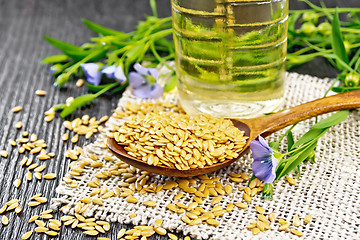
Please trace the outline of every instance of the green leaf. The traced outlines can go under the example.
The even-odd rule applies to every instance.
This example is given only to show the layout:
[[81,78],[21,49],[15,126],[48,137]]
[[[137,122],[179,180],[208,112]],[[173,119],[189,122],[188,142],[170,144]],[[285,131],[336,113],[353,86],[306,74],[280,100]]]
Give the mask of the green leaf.
[[127,38],[128,36],[126,33],[118,31],[108,28],[104,27],[100,25],[90,21],[86,19],[82,19],[82,21],[88,28],[97,33],[104,36],[108,36],[111,35],[125,37]]
[[294,144],[294,140],[293,135],[291,131],[289,131],[287,135],[287,142],[288,146],[288,150],[289,152]]
[[299,165],[302,162],[308,158],[308,157],[316,147],[317,145],[317,141],[313,141],[315,142],[313,143],[308,146],[302,151],[295,155],[294,155],[287,159],[285,160],[287,161],[284,167],[282,168],[281,172],[277,171],[281,169],[277,169],[276,180],[277,180],[286,175]]
[[47,57],[43,58],[41,62],[43,64],[51,64],[64,62],[70,59],[69,58],[67,55],[52,55]]
[[83,95],[76,98],[74,100],[70,105],[65,107],[61,113],[60,116],[63,118],[67,117],[69,115],[74,112],[77,108],[84,106],[93,101],[97,96],[96,94],[85,94],[87,95]]
[[346,52],[343,39],[340,28],[340,24],[339,15],[337,9],[336,10],[335,15],[332,22],[332,48],[335,54],[336,55],[343,61],[348,64],[349,62],[348,56]]
[[349,91],[360,90],[360,87],[334,87],[330,89],[333,91],[339,93],[347,92]]
[[176,87],[177,83],[176,75],[175,75],[173,76],[172,76],[170,80],[165,84],[164,89],[165,92],[168,92],[172,90]]
[[156,0],[150,0],[150,5],[152,10],[153,16],[158,17],[157,9],[156,4]]
[[96,48],[88,50],[84,50],[77,46],[46,36],[44,36],[45,40],[49,42],[49,43],[63,52],[64,54],[77,61],[81,60],[90,54],[95,53],[93,52],[98,52],[100,53],[88,60],[89,61],[95,61],[106,56],[107,48],[103,47]]
[[100,85],[94,85],[88,82],[85,82],[85,84],[87,87],[89,91],[96,92],[100,91],[109,86],[113,84],[112,83]]
[[307,143],[316,138],[318,138],[325,133],[328,129],[328,128],[324,129],[311,129],[302,136],[299,140],[294,143],[291,149],[293,150],[294,149],[297,147]]
[[322,129],[331,127],[340,123],[346,119],[349,113],[349,110],[345,110],[337,112],[331,116],[320,121],[312,126],[312,129]]

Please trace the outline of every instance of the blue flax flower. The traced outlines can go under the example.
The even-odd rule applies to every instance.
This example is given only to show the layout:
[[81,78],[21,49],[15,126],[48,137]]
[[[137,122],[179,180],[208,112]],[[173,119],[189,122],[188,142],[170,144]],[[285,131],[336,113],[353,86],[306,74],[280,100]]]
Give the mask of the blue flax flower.
[[276,174],[276,169],[278,164],[278,160],[274,157],[274,155],[273,151],[263,137],[259,136],[259,140],[254,140],[250,143],[250,147],[252,152],[252,155],[254,160],[252,164],[252,168],[255,176],[259,179],[263,180],[265,184],[270,183],[271,183],[275,180]]
[[113,65],[109,66],[105,66],[101,71],[101,73],[105,74],[108,78],[117,80],[118,82],[123,83],[126,81],[126,77],[123,70],[121,66],[118,66]]
[[130,72],[129,75],[129,84],[134,90],[134,95],[140,98],[151,98],[156,99],[162,96],[164,92],[164,90],[162,86],[156,82],[159,76],[158,71],[154,68],[146,68],[142,66],[138,63],[134,63],[134,68],[137,72]]
[[92,63],[83,63],[85,64],[81,64],[84,74],[88,82],[94,85],[99,85],[101,80],[101,76],[100,67],[98,64]]

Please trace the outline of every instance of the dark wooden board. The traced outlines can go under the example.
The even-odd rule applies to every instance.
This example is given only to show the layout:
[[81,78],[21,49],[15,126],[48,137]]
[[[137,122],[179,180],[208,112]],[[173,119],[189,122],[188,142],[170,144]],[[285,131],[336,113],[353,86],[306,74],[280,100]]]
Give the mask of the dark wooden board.
[[[53,0],[49,1],[41,0],[0,0],[0,137],[0,149],[8,150],[9,158],[0,158],[0,206],[11,199],[18,198],[23,209],[22,213],[18,215],[12,212],[4,214],[9,217],[10,223],[5,227],[0,223],[0,240],[19,239],[23,233],[34,229],[34,223],[26,223],[31,216],[49,208],[49,204],[45,204],[32,209],[27,206],[30,197],[40,192],[49,199],[59,196],[54,192],[56,187],[67,170],[69,162],[64,156],[64,151],[74,146],[70,143],[63,143],[61,136],[64,132],[62,125],[63,120],[58,117],[50,123],[44,122],[44,111],[54,105],[64,101],[69,96],[77,96],[86,92],[86,88],[69,87],[60,91],[52,86],[53,79],[48,72],[48,66],[40,64],[40,60],[47,55],[59,53],[58,51],[45,42],[41,36],[46,35],[75,44],[81,44],[94,34],[83,25],[80,19],[85,18],[106,26],[124,31],[131,31],[139,20],[143,19],[145,14],[152,14],[147,0],[108,0],[104,1],[92,0]],[[56,172],[57,180],[33,180],[29,183],[25,178],[26,169],[18,164],[24,155],[17,152],[18,148],[11,147],[7,140],[19,138],[23,130],[36,134],[48,143],[48,150],[57,153],[55,158],[41,163],[48,165],[47,172]],[[120,95],[100,97],[94,104],[76,112],[70,119],[85,114],[98,117],[111,114],[116,105]],[[337,72],[323,61],[318,59],[315,63],[309,64],[296,68],[295,71],[315,75],[322,77],[326,76],[333,77]],[[63,226],[57,239],[90,239],[80,231],[71,229]],[[360,0],[326,0],[327,6],[360,7]],[[158,0],[159,13],[162,17],[170,15],[170,0]],[[106,236],[116,240],[117,231],[123,227],[131,228],[129,225],[112,224],[112,229]],[[291,9],[303,8],[306,4],[290,0]],[[35,96],[35,89],[44,89],[48,94],[44,97]],[[21,188],[17,189],[11,183],[18,178],[22,180]],[[15,114],[10,111],[16,105],[22,106],[24,110]],[[24,127],[20,130],[16,130],[14,126],[17,121],[22,121]],[[37,234],[30,239],[50,239],[43,234]],[[89,143],[81,138],[79,146]],[[151,239],[167,239],[167,237],[157,237]],[[61,215],[56,212],[55,217],[59,219]]]

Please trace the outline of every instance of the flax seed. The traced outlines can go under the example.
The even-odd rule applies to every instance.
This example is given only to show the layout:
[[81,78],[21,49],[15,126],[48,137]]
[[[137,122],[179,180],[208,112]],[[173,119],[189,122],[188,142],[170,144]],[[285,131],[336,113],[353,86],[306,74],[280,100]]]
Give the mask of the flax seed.
[[42,90],[36,90],[35,93],[36,95],[41,96],[45,96],[46,95],[46,91]]
[[0,152],[0,156],[1,156],[5,158],[9,157],[8,156],[8,154],[6,150],[1,150]]
[[21,238],[22,240],[26,240],[30,238],[33,232],[34,231],[29,231],[25,233],[24,233]]
[[307,215],[304,219],[304,221],[306,224],[310,223],[313,217],[313,216],[314,215],[311,214]]
[[12,111],[14,113],[16,113],[22,110],[22,107],[21,106],[17,106],[13,108]]
[[287,180],[289,184],[294,185],[296,184],[296,180],[288,176],[286,176],[286,180]]
[[293,224],[295,227],[299,227],[301,225],[301,221],[297,215],[294,215],[293,218]]

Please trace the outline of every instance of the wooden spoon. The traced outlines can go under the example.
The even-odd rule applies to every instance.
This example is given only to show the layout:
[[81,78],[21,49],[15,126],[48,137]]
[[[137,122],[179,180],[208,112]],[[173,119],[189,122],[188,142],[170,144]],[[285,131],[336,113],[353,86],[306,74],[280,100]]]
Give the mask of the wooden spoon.
[[249,148],[250,142],[260,136],[265,137],[285,127],[316,116],[330,112],[348,109],[360,108],[360,90],[358,90],[319,99],[299,105],[277,113],[256,118],[250,119],[231,119],[234,125],[239,129],[245,132],[245,136],[248,136],[249,138],[238,158],[226,161],[202,168],[198,168],[186,170],[180,170],[166,167],[162,167],[150,165],[127,154],[127,152],[112,138],[108,138],[107,143],[109,148],[117,157],[123,161],[140,169],[150,172],[162,175],[180,177],[189,177],[209,173],[225,167],[229,165],[243,155],[245,151]]

